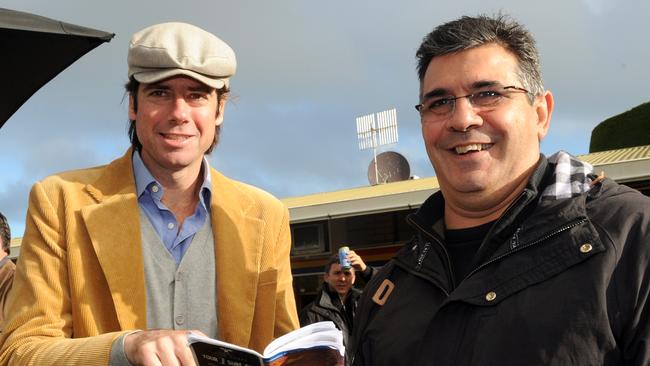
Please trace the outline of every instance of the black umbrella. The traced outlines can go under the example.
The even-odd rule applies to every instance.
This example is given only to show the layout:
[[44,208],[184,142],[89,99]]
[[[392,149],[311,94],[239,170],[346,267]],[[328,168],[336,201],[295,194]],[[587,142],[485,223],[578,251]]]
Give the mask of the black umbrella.
[[79,58],[102,43],[110,41],[114,34],[67,23],[23,12],[0,8],[0,69],[3,75],[4,84],[0,91],[0,127],[40,88]]

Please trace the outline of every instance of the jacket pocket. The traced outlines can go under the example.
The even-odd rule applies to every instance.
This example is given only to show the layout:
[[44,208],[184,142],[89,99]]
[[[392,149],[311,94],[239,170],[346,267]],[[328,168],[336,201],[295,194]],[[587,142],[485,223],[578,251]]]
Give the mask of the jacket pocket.
[[449,301],[461,301],[480,306],[495,306],[511,296],[532,286],[551,280],[557,276],[566,273],[581,272],[578,268],[606,250],[604,245],[593,227],[588,221],[560,235],[537,242],[528,246],[524,245],[517,250],[505,255],[501,259],[490,264],[463,281],[450,297]]
[[277,270],[271,269],[260,273],[258,277],[257,292],[255,302],[255,310],[252,323],[253,327],[251,333],[251,341],[249,346],[255,346],[260,351],[273,339],[276,325],[276,305],[277,283]]
[[264,271],[259,274],[258,279],[258,287],[270,285],[275,284],[277,281],[277,270],[275,269],[269,269],[271,270]]

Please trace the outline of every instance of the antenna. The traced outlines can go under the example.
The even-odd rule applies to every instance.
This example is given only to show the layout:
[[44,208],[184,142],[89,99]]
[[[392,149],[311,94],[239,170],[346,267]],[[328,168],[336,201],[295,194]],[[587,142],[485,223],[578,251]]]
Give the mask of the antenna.
[[363,150],[372,148],[373,150],[375,177],[375,184],[379,184],[380,180],[377,164],[377,147],[398,142],[396,110],[394,107],[393,109],[366,115],[356,118],[358,143],[359,143],[359,149]]

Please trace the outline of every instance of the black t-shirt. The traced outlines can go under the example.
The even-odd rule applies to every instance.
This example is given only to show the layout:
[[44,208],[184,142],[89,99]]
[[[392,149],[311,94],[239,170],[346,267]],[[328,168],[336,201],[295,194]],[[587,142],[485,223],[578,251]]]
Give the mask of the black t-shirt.
[[482,242],[492,226],[494,222],[490,222],[479,226],[470,228],[449,230],[445,228],[445,241],[447,250],[450,256],[452,267],[457,283],[459,283],[473,270],[472,266],[474,262],[474,258]]

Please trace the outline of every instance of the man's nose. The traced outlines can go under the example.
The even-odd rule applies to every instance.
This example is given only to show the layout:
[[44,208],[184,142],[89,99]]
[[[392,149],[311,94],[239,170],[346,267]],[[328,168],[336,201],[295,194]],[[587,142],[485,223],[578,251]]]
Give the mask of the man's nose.
[[189,113],[189,106],[186,100],[182,97],[178,97],[174,99],[172,107],[172,111],[171,115],[172,119],[178,123],[183,123],[187,122]]
[[470,104],[469,98],[463,97],[455,100],[454,104],[454,108],[451,113],[451,114],[447,120],[447,127],[454,131],[464,132],[477,127],[481,126],[483,122],[483,118],[477,113],[475,108]]

